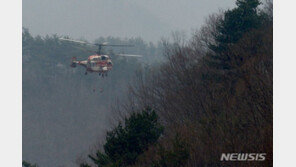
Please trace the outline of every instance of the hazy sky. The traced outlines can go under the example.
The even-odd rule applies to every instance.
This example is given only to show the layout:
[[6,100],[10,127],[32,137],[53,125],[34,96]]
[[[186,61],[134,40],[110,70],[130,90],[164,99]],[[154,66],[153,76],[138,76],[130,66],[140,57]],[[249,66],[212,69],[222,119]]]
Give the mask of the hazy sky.
[[84,38],[89,40],[93,40],[98,37],[102,36],[127,37],[137,37],[139,36],[148,41],[156,41],[163,37],[169,36],[172,31],[184,31],[188,33],[193,29],[197,28],[203,23],[206,16],[221,9],[227,9],[234,6],[235,0],[23,0],[23,26],[29,29],[34,36],[38,34],[43,36],[49,34],[68,35],[73,38]]

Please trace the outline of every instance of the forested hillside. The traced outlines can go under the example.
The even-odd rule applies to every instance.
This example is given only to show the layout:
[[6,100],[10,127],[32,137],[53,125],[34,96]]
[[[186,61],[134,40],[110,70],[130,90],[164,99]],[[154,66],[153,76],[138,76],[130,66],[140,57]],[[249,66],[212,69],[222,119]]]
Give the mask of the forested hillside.
[[[114,69],[106,80],[93,75],[84,76],[82,68],[73,70],[67,66],[71,57],[84,58],[89,54],[74,45],[60,42],[56,36],[48,37],[32,37],[25,29],[23,33],[23,113],[24,158],[41,166],[54,166],[72,164],[67,161],[77,159],[76,165],[82,167],[99,167],[124,166],[151,167],[209,166],[213,167],[228,166],[272,166],[273,158],[273,107],[273,25],[272,4],[269,0],[263,4],[258,0],[237,0],[235,8],[231,9],[209,16],[203,27],[194,33],[190,39],[186,40],[179,34],[173,36],[174,41],[163,41],[162,45],[147,44],[140,39],[100,38],[96,41],[109,41],[113,43],[131,43],[136,45],[135,49],[125,50],[130,53],[148,55],[145,59],[127,59],[114,57]],[[221,153],[266,153],[266,161],[227,162],[220,161]],[[93,86],[104,89],[103,93],[92,93]],[[112,118],[111,125],[108,120]],[[113,52],[123,51],[119,49]]]
[[23,31],[23,134],[23,158],[39,164],[43,166],[57,166],[63,164],[73,166],[73,163],[79,154],[89,150],[90,144],[95,144],[100,137],[110,125],[112,118],[111,109],[118,99],[123,98],[128,84],[132,79],[136,71],[142,66],[144,67],[152,63],[158,63],[162,61],[161,55],[162,49],[158,46],[146,43],[141,38],[129,39],[122,39],[110,37],[106,38],[98,38],[98,41],[109,42],[115,44],[131,44],[136,46],[134,47],[109,51],[112,48],[106,48],[104,52],[138,54],[144,55],[143,59],[119,57],[111,55],[114,66],[108,77],[102,78],[97,74],[92,74],[84,75],[85,69],[80,66],[74,69],[70,67],[70,62],[72,57],[77,57],[78,60],[84,60],[90,55],[94,54],[87,51],[85,46],[80,46],[74,43],[64,42],[60,41],[58,36],[35,37],[31,36],[28,30],[24,28]]
[[[129,128],[135,126],[142,127],[142,125],[138,125],[140,121],[133,120],[133,126],[129,124],[134,115],[121,120],[126,125],[123,129],[121,123],[115,128],[107,133],[106,141],[98,151],[90,153],[89,158],[81,163],[81,167],[96,166],[154,166],[158,167],[205,166],[272,166],[273,148],[273,111],[272,107],[273,87],[273,50],[272,3],[268,2],[261,6],[259,0],[237,0],[235,8],[216,14],[211,15],[207,20],[203,28],[196,32],[189,41],[185,41],[180,37],[174,42],[164,43],[166,62],[155,68],[151,68],[137,74],[129,93],[131,97],[118,112],[126,113],[135,111],[143,114],[141,118],[145,120],[143,108],[153,108],[160,118],[154,122],[160,122],[164,127],[164,131],[156,142],[142,144],[141,134],[145,132],[146,127],[131,134]],[[266,153],[265,161],[230,162],[220,161],[221,153]],[[152,138],[158,133],[147,135],[146,141]],[[148,124],[152,130],[156,126]],[[135,148],[130,148],[132,144]]]

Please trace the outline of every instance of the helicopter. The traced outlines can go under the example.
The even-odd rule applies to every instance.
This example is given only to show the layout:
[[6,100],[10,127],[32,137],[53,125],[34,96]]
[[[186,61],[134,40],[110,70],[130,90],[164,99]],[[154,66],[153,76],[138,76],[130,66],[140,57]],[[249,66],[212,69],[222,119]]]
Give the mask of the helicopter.
[[[71,63],[70,66],[74,68],[78,65],[82,66],[86,68],[85,75],[89,73],[98,73],[100,77],[101,76],[104,77],[108,75],[108,72],[112,69],[113,65],[112,61],[110,56],[106,54],[102,54],[102,47],[108,46],[113,47],[133,47],[133,45],[122,45],[108,44],[108,42],[100,43],[92,43],[70,39],[64,38],[58,38],[63,41],[72,42],[80,44],[84,44],[96,46],[97,48],[94,55],[90,55],[87,60],[77,61],[76,57],[72,57]],[[117,56],[134,57],[142,57],[142,55],[122,54],[116,54]]]

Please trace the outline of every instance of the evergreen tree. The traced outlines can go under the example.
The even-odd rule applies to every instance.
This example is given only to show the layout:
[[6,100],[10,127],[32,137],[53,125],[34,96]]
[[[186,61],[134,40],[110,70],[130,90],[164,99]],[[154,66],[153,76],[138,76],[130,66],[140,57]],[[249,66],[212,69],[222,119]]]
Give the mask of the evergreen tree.
[[26,161],[23,161],[22,164],[24,167],[38,167],[38,165],[36,164],[32,164]]
[[155,143],[163,132],[163,127],[158,121],[158,117],[155,111],[150,108],[145,108],[142,112],[136,113],[132,113],[130,117],[125,119],[125,127],[120,123],[116,128],[109,132],[107,132],[106,143],[104,147],[105,154],[98,151],[95,156],[89,155],[89,158],[98,166],[126,166],[134,164],[136,161],[138,156],[144,152],[150,145]]
[[215,43],[210,45],[210,49],[214,52],[211,56],[210,64],[215,67],[219,69],[231,69],[231,66],[229,62],[231,56],[228,51],[228,47],[235,43],[247,32],[253,29],[259,28],[262,24],[264,19],[264,14],[260,14],[257,7],[261,4],[259,0],[237,0],[236,3],[237,7],[231,10],[226,11],[224,14],[224,18],[220,20],[217,26],[217,31],[219,32],[214,35]]

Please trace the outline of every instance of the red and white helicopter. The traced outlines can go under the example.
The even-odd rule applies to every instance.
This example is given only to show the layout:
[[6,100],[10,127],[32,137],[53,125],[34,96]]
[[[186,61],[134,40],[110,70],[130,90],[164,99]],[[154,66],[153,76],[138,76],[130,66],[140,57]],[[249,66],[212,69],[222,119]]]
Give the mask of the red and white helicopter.
[[[95,43],[95,44],[82,41],[75,40],[63,38],[61,38],[59,39],[63,41],[74,42],[80,44],[94,45],[98,47],[98,48],[94,55],[89,56],[87,60],[77,61],[75,56],[74,58],[73,56],[71,63],[71,67],[75,68],[77,64],[82,66],[86,68],[85,74],[86,76],[88,72],[92,73],[94,72],[98,73],[98,74],[103,77],[108,75],[106,74],[112,69],[113,65],[110,56],[101,53],[102,48],[103,46],[120,47],[131,47],[134,45],[120,45],[108,44],[107,42],[101,43]],[[116,54],[117,56],[136,57],[142,57],[141,55],[123,54]]]

